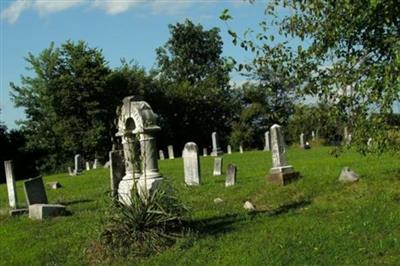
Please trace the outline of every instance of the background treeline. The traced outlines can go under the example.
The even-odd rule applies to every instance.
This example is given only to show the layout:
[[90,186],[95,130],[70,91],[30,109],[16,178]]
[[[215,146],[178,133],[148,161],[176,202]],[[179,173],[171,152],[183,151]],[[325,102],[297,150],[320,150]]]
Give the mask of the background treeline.
[[[138,63],[122,60],[119,67],[110,69],[100,49],[91,47],[84,41],[74,42],[68,41],[57,47],[53,44],[36,55],[28,54],[26,62],[33,75],[21,77],[20,85],[11,83],[13,101],[17,107],[23,107],[27,118],[19,123],[19,130],[8,131],[2,124],[1,129],[1,160],[14,159],[17,178],[25,178],[40,173],[63,171],[73,164],[73,156],[78,153],[91,162],[97,158],[104,163],[115,140],[116,109],[124,97],[133,95],[139,100],[147,101],[158,116],[158,122],[162,129],[157,138],[158,147],[166,152],[166,145],[173,145],[178,156],[187,141],[196,141],[200,150],[204,147],[211,148],[211,133],[217,130],[223,150],[229,142],[236,150],[240,144],[246,149],[261,149],[264,145],[264,133],[274,122],[284,125],[287,143],[298,143],[299,135],[303,131],[310,140],[313,129],[326,144],[336,144],[342,142],[342,132],[346,125],[352,133],[349,113],[354,113],[356,109],[349,110],[347,101],[334,101],[329,97],[319,97],[318,104],[306,104],[303,97],[309,92],[303,83],[310,82],[306,69],[311,65],[304,63],[304,57],[298,58],[285,46],[264,45],[251,65],[237,65],[234,59],[222,57],[223,44],[218,28],[206,29],[187,20],[170,26],[170,39],[157,50],[157,68],[146,71]],[[397,128],[399,120],[394,114],[384,114],[383,119],[379,112],[376,116],[367,115],[365,121],[376,124],[376,118]],[[229,74],[234,69],[245,72],[249,82],[238,85],[231,85]],[[364,135],[358,139],[365,144],[370,135]],[[398,132],[392,128],[392,136],[399,141]],[[0,181],[4,181],[4,171],[0,171]],[[249,43],[241,46],[247,49]],[[230,17],[225,11],[225,19]],[[236,33],[229,31],[235,37]]]

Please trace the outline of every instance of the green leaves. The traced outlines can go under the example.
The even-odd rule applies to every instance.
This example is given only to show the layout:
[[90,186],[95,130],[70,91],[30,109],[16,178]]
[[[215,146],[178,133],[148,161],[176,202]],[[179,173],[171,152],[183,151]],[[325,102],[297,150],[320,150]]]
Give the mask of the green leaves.
[[232,17],[229,13],[229,9],[224,9],[221,14],[219,18],[224,21],[227,21],[232,19]]

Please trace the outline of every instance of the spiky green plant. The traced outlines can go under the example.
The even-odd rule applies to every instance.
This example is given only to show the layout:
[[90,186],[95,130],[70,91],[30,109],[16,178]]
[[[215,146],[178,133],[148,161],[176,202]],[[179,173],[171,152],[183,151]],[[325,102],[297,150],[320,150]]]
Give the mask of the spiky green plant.
[[160,251],[174,243],[176,239],[183,235],[186,231],[183,218],[187,213],[187,209],[174,194],[171,188],[164,185],[157,188],[150,192],[149,197],[143,197],[138,194],[136,190],[133,190],[129,205],[125,205],[117,201],[113,203],[114,207],[110,211],[102,232],[101,233],[100,241],[109,255],[127,256],[128,255],[146,256]]

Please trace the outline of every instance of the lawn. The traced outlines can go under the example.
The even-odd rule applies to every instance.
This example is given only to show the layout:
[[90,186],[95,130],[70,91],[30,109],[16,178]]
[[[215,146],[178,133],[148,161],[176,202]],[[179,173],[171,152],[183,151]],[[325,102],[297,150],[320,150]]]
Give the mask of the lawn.
[[[302,178],[284,187],[268,184],[265,177],[271,165],[271,156],[270,152],[256,151],[224,155],[224,170],[229,162],[236,164],[238,169],[237,185],[228,188],[224,187],[225,175],[212,177],[213,157],[201,157],[202,186],[196,187],[186,187],[183,181],[183,165],[181,159],[159,161],[160,170],[167,180],[171,182],[186,205],[190,207],[192,219],[199,225],[197,233],[182,239],[166,251],[146,259],[120,258],[113,260],[115,265],[139,263],[149,265],[312,265],[320,264],[331,265],[400,264],[400,157],[388,154],[364,157],[349,150],[337,158],[329,155],[330,148],[322,147],[309,150],[289,149],[289,161],[301,174]],[[17,217],[0,216],[0,265],[78,265],[90,263],[84,252],[98,236],[102,219],[108,205],[109,169],[95,169],[73,178],[65,174],[46,176],[44,182],[59,181],[63,187],[57,190],[47,190],[49,202],[65,204],[72,215],[44,221],[32,221],[25,216]],[[342,184],[337,181],[340,171],[343,166],[348,166],[360,174],[362,180],[353,184]],[[5,183],[0,188],[0,208],[4,209],[8,203]],[[256,207],[257,211],[250,213],[243,208],[243,203],[249,199]],[[25,204],[22,183],[18,181],[19,203]],[[217,196],[224,201],[218,204],[212,202]]]

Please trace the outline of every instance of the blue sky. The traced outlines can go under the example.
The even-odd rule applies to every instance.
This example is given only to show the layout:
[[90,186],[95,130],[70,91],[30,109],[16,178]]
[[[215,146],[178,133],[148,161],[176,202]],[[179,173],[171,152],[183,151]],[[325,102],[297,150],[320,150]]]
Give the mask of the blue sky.
[[[227,33],[228,26],[219,19],[219,15],[227,7],[234,18],[228,25],[237,31],[242,32],[249,27],[255,28],[263,16],[265,1],[251,5],[240,0],[234,1],[197,1],[161,0],[147,1],[119,0],[110,1],[84,0],[48,0],[14,1],[0,0],[1,4],[1,105],[1,119],[8,128],[15,128],[15,120],[24,118],[23,109],[16,109],[10,99],[9,82],[20,84],[20,75],[30,75],[24,57],[30,52],[36,55],[45,48],[53,41],[57,46],[68,40],[84,40],[88,42],[89,46],[101,48],[106,59],[111,67],[119,67],[121,58],[134,59],[148,70],[155,65],[155,49],[165,43],[169,37],[168,25],[183,21],[188,18],[197,23],[201,23],[206,29],[219,26],[224,43],[224,55],[234,57],[240,60],[251,60],[251,55],[244,52],[241,48],[233,46],[230,37]],[[239,75],[233,75],[233,79],[240,80]]]

